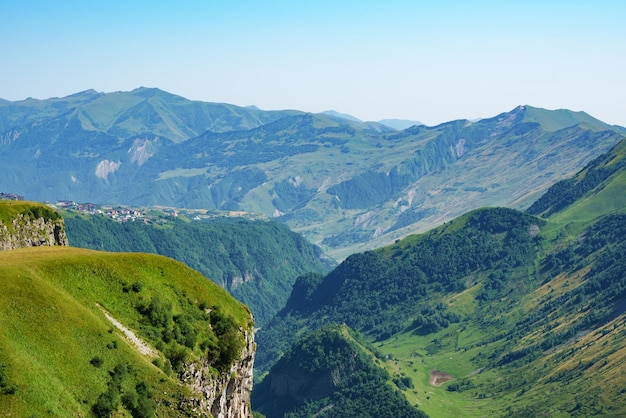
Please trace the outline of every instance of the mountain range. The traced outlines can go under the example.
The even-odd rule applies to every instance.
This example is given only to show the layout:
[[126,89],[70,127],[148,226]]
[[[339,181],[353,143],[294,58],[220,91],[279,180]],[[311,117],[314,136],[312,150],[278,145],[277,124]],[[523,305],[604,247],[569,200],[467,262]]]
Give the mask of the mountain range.
[[102,93],[90,90],[62,98],[0,102],[0,162],[3,167],[0,190],[21,194],[32,200],[49,201],[67,199],[76,201],[147,206],[158,205],[192,208],[238,210],[265,214],[287,224],[340,261],[353,252],[379,247],[413,232],[424,231],[480,206],[491,205],[525,208],[554,182],[572,175],[622,139],[626,130],[603,123],[582,112],[552,111],[526,106],[480,121],[458,120],[432,127],[416,125],[400,131],[377,122],[363,122],[332,113],[311,114],[294,110],[263,111],[256,108],[192,101],[152,88],[141,88],[128,92]]
[[[256,259],[268,257],[270,267],[286,257],[280,243],[297,247],[295,257],[308,261],[299,269],[286,269],[283,285],[293,285],[288,300],[272,300],[273,288],[258,294],[277,311],[251,339],[254,324],[249,310],[201,275],[175,261],[150,254],[101,252],[68,247],[58,214],[40,203],[0,203],[0,234],[10,250],[0,252],[0,279],[5,287],[0,300],[0,410],[16,415],[107,416],[195,415],[198,405],[219,416],[227,403],[249,417],[248,395],[256,344],[255,381],[251,406],[268,417],[424,416],[515,417],[625,416],[626,304],[626,141],[624,128],[607,125],[582,112],[552,111],[525,106],[480,121],[454,121],[433,127],[416,125],[401,130],[331,112],[318,115],[295,111],[264,112],[256,108],[194,102],[154,89],[104,94],[91,91],[43,101],[0,102],[1,160],[6,172],[0,187],[8,192],[84,200],[241,210],[272,215],[330,251],[341,262],[330,271],[299,271],[320,267],[319,252],[274,223],[240,222],[195,228],[182,219],[171,225],[108,224],[74,219],[75,232],[102,247],[104,240],[125,250],[187,252],[185,262],[222,276],[223,285],[245,282],[246,271],[265,268]],[[229,246],[221,271],[197,260],[222,245]],[[201,253],[184,240],[194,236],[210,251]],[[134,343],[127,329],[133,329],[146,345]]]
[[[422,234],[409,236],[389,246],[351,255],[327,275],[308,274],[298,277],[285,308],[258,334],[257,369],[259,381],[253,392],[253,406],[271,417],[281,416],[281,405],[295,416],[342,416],[332,412],[334,406],[349,404],[356,395],[342,392],[345,383],[359,375],[361,369],[343,364],[316,369],[318,353],[332,354],[347,341],[372,363],[390,375],[380,390],[388,390],[389,385],[402,393],[411,404],[432,417],[463,416],[471,417],[494,416],[519,417],[624,416],[626,409],[624,380],[626,351],[626,244],[626,139],[604,154],[598,157],[573,176],[555,183],[524,212],[508,208],[478,208]],[[331,341],[315,336],[334,323],[356,332],[361,338],[336,337]],[[325,380],[325,391],[313,389]],[[292,359],[298,355],[304,356],[297,365]],[[329,383],[324,377],[330,375],[338,378]]]

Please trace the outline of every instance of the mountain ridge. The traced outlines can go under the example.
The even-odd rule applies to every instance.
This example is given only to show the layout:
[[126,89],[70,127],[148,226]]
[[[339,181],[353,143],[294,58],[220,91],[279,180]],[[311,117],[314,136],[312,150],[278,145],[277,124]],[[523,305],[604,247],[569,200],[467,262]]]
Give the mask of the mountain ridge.
[[[547,190],[526,213],[506,208],[478,208],[424,233],[407,237],[389,246],[352,255],[326,276],[302,276],[297,280],[287,305],[258,335],[258,373],[270,382],[276,373],[268,368],[296,339],[329,323],[344,323],[363,335],[386,360],[383,365],[409,401],[431,417],[461,416],[620,416],[626,411],[620,379],[624,372],[622,360],[626,357],[624,320],[626,316],[626,263],[623,237],[626,232],[626,202],[620,193],[626,184],[626,139],[591,162],[572,177],[559,182]],[[433,383],[433,374],[446,377],[441,387]],[[401,379],[410,379],[413,385],[405,386]]]
[[279,219],[339,260],[356,251],[378,247],[414,232],[423,231],[479,206],[507,206],[523,209],[554,182],[573,174],[624,137],[626,130],[603,123],[582,112],[554,111],[524,106],[478,121],[456,120],[433,126],[415,126],[399,131],[374,122],[357,122],[334,116],[296,111],[265,111],[222,104],[195,102],[155,89],[99,94],[91,92],[24,106],[11,102],[0,105],[0,161],[5,169],[0,188],[41,201],[64,199],[87,202],[147,206],[156,204],[177,207],[236,210],[259,213]]

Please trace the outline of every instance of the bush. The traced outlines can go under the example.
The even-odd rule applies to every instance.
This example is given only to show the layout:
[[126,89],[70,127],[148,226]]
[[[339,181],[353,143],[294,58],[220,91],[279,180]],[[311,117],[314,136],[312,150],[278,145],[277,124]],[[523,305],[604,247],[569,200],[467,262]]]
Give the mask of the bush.
[[393,379],[394,384],[401,390],[404,390],[413,388],[414,386],[413,382],[411,377],[407,376],[402,376],[404,377],[398,377]]
[[5,364],[0,363],[0,394],[12,395],[16,393],[18,388],[17,385],[9,384],[8,377],[8,366],[4,365]]
[[178,344],[175,341],[167,350],[165,354],[167,358],[171,364],[172,368],[176,371],[180,371],[183,365],[187,358],[188,353],[187,352],[187,348]]
[[92,412],[98,417],[110,417],[117,408],[119,403],[119,392],[116,392],[107,390],[107,391],[101,394],[92,408]]
[[95,367],[99,368],[103,364],[103,360],[99,356],[95,356],[90,360],[90,364],[91,364]]
[[107,386],[107,390],[99,396],[92,408],[92,412],[98,417],[109,417],[116,411],[119,406],[123,382],[128,374],[128,366],[119,363],[110,373],[110,379]]
[[152,398],[153,392],[149,384],[145,382],[138,382],[133,390],[131,390],[124,394],[123,401],[124,405],[131,413],[134,418],[146,418],[154,416],[156,408],[156,404]]

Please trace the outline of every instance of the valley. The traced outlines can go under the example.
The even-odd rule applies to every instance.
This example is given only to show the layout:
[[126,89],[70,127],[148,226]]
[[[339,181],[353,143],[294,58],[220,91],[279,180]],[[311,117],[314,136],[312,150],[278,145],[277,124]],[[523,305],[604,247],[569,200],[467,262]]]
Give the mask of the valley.
[[[623,142],[572,177],[554,185],[527,210],[531,213],[551,214],[543,218],[503,208],[476,210],[421,235],[408,237],[386,248],[350,256],[326,277],[297,282],[291,300],[306,300],[306,304],[290,302],[259,335],[259,354],[256,368],[271,382],[279,378],[272,359],[291,344],[283,339],[296,340],[329,322],[344,323],[362,334],[378,365],[390,374],[390,380],[412,404],[432,417],[461,416],[622,416],[626,407],[622,399],[626,307],[624,246],[626,208],[611,191],[622,184]],[[440,262],[447,265],[439,271]]]
[[[626,354],[626,193],[626,129],[598,121],[585,113],[522,106],[488,119],[453,121],[432,127],[416,124],[401,130],[328,112],[271,111],[191,101],[156,89],[102,94],[92,91],[46,101],[0,102],[2,135],[0,160],[8,167],[0,185],[3,196],[56,201],[63,195],[66,207],[19,201],[0,201],[1,238],[11,246],[0,252],[0,277],[7,290],[0,320],[10,332],[0,340],[0,411],[65,414],[139,414],[139,398],[148,412],[192,416],[198,403],[210,414],[217,398],[239,393],[237,408],[269,418],[370,416],[445,417],[451,416],[552,417],[626,415],[624,378]],[[72,346],[70,358],[87,377],[85,389],[77,386],[73,369],[42,346]],[[229,389],[202,399],[196,387],[210,375]],[[138,398],[118,398],[111,411],[99,402],[121,387]],[[144,341],[151,354],[140,354],[127,338],[131,334]],[[42,375],[57,376],[50,393],[39,388],[50,384]],[[146,383],[165,394],[144,397]],[[81,344],[96,350],[98,362],[82,349]],[[54,327],[72,329],[67,341]],[[32,225],[51,224],[42,234]],[[21,172],[12,161],[26,161]],[[27,363],[38,369],[21,371]],[[79,326],[64,322],[64,314]],[[51,393],[64,393],[57,402]],[[236,384],[226,376],[243,378]]]

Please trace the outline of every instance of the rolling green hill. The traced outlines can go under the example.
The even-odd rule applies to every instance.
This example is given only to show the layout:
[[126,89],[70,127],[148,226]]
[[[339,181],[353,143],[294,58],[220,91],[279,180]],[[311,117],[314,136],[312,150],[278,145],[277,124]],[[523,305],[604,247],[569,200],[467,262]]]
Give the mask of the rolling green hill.
[[[304,336],[296,342],[280,361],[273,367],[271,377],[262,382],[254,391],[253,407],[270,418],[287,416],[291,418],[302,417],[406,417],[421,418],[426,416],[410,405],[404,397],[391,383],[389,374],[377,365],[378,361],[370,350],[357,341],[346,326],[329,325]],[[404,380],[410,385],[410,380]]]
[[472,211],[421,235],[410,236],[388,247],[350,256],[327,276],[304,275],[297,281],[286,307],[258,335],[257,369],[270,381],[275,372],[269,368],[297,337],[329,323],[343,323],[362,334],[387,361],[383,365],[396,382],[409,378],[414,387],[399,387],[410,402],[432,417],[463,416],[563,417],[570,416],[623,416],[626,412],[624,381],[626,349],[626,243],[626,206],[623,201],[624,141],[607,153],[593,161],[571,179],[555,184],[525,213],[503,208],[486,208]]
[[259,221],[222,217],[201,221],[169,217],[160,219],[167,223],[117,222],[103,216],[87,216],[69,212],[63,212],[69,242],[72,246],[110,251],[128,251],[154,253],[170,257],[183,262],[226,289],[241,302],[249,306],[254,316],[257,327],[261,327],[284,306],[297,276],[306,272],[326,273],[336,264],[324,256],[320,250],[284,225],[273,221]]
[[[191,389],[189,377],[183,374],[191,364],[205,363],[210,369],[206,384],[237,369],[241,373],[242,354],[249,343],[245,334],[251,335],[253,324],[249,311],[218,286],[179,262],[156,255],[100,252],[68,247],[40,247],[0,252],[0,330],[0,410],[4,416],[108,416],[116,411],[116,416],[190,416],[207,416],[198,406],[207,401],[200,392]],[[132,340],[121,328],[129,328],[143,343]]]
[[90,90],[63,98],[0,103],[0,163],[3,168],[0,190],[20,194],[32,200],[44,201],[69,200],[110,204],[232,210],[260,213],[284,222],[339,261],[353,253],[387,245],[401,237],[430,229],[479,206],[527,207],[556,181],[569,177],[624,138],[626,130],[603,123],[582,112],[540,109],[524,105],[496,116],[478,121],[457,120],[431,127],[414,126],[399,131],[379,123],[360,121],[334,114],[313,114],[296,111],[267,111],[224,104],[195,102],[155,89],[141,88],[128,92],[100,93]]

